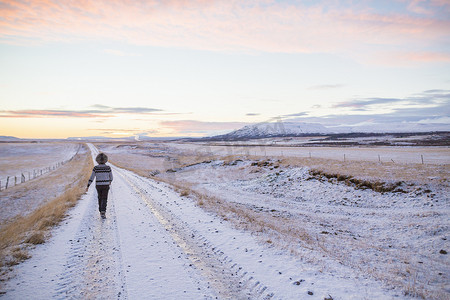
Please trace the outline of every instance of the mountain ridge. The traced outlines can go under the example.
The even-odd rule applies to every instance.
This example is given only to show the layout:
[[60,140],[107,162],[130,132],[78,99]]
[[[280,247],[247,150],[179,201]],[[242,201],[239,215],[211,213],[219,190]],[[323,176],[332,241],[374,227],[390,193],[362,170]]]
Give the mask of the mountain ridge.
[[448,132],[450,131],[450,125],[440,123],[432,124],[413,123],[415,124],[401,123],[373,124],[368,124],[356,126],[326,126],[319,123],[293,122],[294,121],[279,122],[267,122],[248,125],[226,134],[200,138],[204,140],[241,140],[256,139],[276,137],[294,137],[318,135],[353,134],[381,134],[404,133]]

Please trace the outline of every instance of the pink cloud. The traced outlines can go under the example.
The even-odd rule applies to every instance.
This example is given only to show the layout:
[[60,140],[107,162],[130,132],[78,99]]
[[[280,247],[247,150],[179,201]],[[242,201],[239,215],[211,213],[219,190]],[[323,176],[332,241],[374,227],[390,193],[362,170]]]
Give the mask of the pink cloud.
[[402,56],[407,60],[412,61],[424,62],[441,61],[450,62],[450,53],[443,53],[425,52],[421,52],[417,53],[407,53]]
[[407,3],[407,8],[408,10],[417,14],[431,15],[435,14],[436,10],[436,9],[448,11],[450,10],[450,2],[447,0],[396,0],[398,1]]
[[427,1],[421,0],[412,0],[408,5],[408,9],[413,12],[419,14],[431,15],[433,13],[431,9],[427,9],[420,4]]
[[406,66],[415,64],[439,62],[450,62],[450,53],[438,52],[407,52],[398,52],[384,53],[380,53],[375,59],[378,63],[391,65],[392,66]]
[[249,124],[242,122],[206,122],[191,120],[179,120],[175,121],[161,121],[160,123],[161,127],[168,128],[180,133],[192,132],[215,131],[232,130],[240,128]]
[[55,41],[106,40],[120,41],[133,44],[168,47],[180,47],[205,50],[222,51],[253,51],[303,53],[345,53],[350,56],[358,56],[360,52],[369,51],[375,45],[418,49],[422,51],[434,43],[450,36],[450,20],[434,19],[432,15],[435,9],[448,9],[448,3],[441,0],[434,0],[431,5],[425,5],[419,1],[410,1],[408,7],[412,10],[422,10],[423,15],[419,17],[410,15],[406,12],[402,14],[380,14],[367,7],[344,8],[336,4],[316,4],[312,6],[284,3],[272,0],[259,1],[255,0],[244,1],[232,0],[227,1],[185,0],[156,1],[96,0],[71,1],[43,0],[15,1],[9,0],[4,2],[0,10],[0,37],[15,42],[29,43],[30,39],[42,43]]

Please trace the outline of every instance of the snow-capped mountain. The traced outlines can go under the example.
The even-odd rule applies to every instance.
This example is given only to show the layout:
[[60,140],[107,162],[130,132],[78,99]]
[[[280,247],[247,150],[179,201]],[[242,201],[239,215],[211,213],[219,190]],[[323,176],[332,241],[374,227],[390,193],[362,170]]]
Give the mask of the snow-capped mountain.
[[286,122],[268,122],[249,125],[224,135],[211,137],[214,139],[233,140],[252,139],[287,136],[300,136],[317,134],[321,135],[328,134],[365,133],[402,133],[423,132],[450,131],[450,124],[432,123],[428,124],[416,123],[400,123],[378,124],[367,124],[355,126],[327,126],[317,123],[309,123],[288,121]]
[[283,122],[276,122],[272,123],[260,123],[246,126],[228,134],[235,137],[246,138],[259,138],[277,136],[309,134],[316,133],[326,134],[331,132],[328,128],[320,124],[316,123]]
[[[233,140],[250,139],[285,136],[297,136],[313,134],[327,134],[335,132],[320,124],[316,123],[288,122],[266,122],[246,126],[240,129],[231,132],[227,134],[211,137],[213,139]],[[340,128],[336,133],[340,132]]]

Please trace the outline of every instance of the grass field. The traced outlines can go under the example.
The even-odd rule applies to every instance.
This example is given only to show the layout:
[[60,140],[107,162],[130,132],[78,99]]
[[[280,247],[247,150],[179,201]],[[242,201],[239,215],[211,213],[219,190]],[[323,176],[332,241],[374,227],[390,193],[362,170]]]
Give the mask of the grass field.
[[1,271],[0,280],[6,280],[11,266],[19,263],[29,257],[28,249],[34,245],[44,243],[49,234],[49,229],[60,222],[64,217],[68,209],[74,206],[80,195],[84,193],[90,172],[93,165],[89,150],[84,145],[76,156],[68,163],[51,173],[1,192],[1,200],[2,210],[0,228],[0,267]]

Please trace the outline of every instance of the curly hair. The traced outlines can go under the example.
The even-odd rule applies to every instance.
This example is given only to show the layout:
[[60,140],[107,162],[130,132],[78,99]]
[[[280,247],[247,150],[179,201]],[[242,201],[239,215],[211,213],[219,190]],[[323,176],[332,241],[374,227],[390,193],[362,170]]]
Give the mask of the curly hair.
[[107,155],[103,153],[99,153],[96,158],[97,163],[101,164],[105,164],[108,160],[108,159]]

